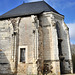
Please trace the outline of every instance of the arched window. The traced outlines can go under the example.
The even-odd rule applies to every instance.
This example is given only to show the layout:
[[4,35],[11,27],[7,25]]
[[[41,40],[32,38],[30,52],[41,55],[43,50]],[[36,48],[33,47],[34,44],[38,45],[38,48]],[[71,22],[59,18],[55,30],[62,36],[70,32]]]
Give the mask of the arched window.
[[56,25],[57,34],[58,38],[58,48],[59,52],[60,64],[61,69],[59,70],[61,70],[61,74],[65,73],[64,72],[64,67],[63,69],[64,65],[63,63],[64,61],[64,57],[62,51],[62,38],[61,33],[62,35],[61,31],[61,27],[59,22],[57,22]]
[[57,22],[56,25],[57,34],[58,38],[58,46],[59,52],[59,56],[60,56],[64,55],[62,53],[62,45],[61,44],[62,40],[61,35],[61,31],[60,27],[61,27],[59,22]]
[[61,37],[60,25],[58,21],[56,24],[57,34],[58,38],[62,38]]

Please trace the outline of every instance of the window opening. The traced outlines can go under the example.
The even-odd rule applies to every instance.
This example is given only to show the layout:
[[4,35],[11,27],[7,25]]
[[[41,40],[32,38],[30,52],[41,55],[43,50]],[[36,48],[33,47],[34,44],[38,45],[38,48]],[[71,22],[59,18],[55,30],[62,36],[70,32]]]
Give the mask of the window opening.
[[23,62],[24,64],[25,60],[25,48],[20,48],[20,62]]

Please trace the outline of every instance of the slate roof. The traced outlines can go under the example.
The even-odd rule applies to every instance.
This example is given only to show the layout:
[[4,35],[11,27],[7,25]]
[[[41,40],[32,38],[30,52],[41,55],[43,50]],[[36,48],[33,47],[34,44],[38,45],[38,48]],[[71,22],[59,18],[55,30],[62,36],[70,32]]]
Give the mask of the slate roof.
[[[35,14],[39,14],[43,12],[51,12],[52,11],[59,14],[58,12],[49,5],[44,1],[38,1],[38,2],[24,3],[21,5],[15,8],[0,16],[0,19],[3,19],[15,17],[26,16]],[[61,14],[60,13],[60,15],[61,15]]]

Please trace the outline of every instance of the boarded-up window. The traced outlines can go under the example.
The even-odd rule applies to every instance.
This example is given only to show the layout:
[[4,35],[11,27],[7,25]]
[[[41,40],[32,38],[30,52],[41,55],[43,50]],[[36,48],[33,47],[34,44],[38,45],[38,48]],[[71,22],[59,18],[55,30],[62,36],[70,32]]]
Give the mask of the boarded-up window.
[[20,62],[25,62],[25,48],[20,48]]

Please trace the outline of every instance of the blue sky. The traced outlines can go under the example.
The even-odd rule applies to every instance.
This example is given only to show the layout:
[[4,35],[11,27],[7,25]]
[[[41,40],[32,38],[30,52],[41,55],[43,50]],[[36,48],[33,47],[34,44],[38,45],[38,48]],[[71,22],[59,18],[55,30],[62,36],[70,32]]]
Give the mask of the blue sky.
[[[64,20],[68,27],[69,27],[70,39],[72,44],[75,44],[75,0],[45,0],[48,4],[57,10],[57,11],[65,16],[65,19]],[[24,1],[27,3],[28,2],[41,1],[41,0],[0,0],[0,15],[1,15],[10,10],[22,4],[23,2]]]

